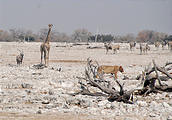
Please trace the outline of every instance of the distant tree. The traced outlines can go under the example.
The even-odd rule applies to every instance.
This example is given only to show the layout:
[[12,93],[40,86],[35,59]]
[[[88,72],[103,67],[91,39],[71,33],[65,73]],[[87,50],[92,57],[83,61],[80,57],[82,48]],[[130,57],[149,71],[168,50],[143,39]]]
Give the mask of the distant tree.
[[88,40],[89,38],[89,42],[96,42],[94,41],[99,42],[103,42],[103,40],[102,35],[98,34],[97,35],[93,35],[89,36]]
[[91,32],[90,32],[86,29],[77,29],[77,31],[76,29],[72,35],[72,40],[76,42],[88,42],[90,35],[91,37]]
[[12,41],[18,41],[19,35],[19,33],[17,29],[10,29],[9,31],[12,38]]
[[27,41],[29,42],[30,41],[35,41],[35,37],[34,39],[35,36],[32,32],[31,30],[17,29],[11,29],[9,30],[10,36],[10,37],[12,40],[10,41],[15,41],[21,42],[24,41],[22,42]]
[[31,30],[27,30],[24,35],[25,39],[25,41],[29,42],[34,41],[35,41],[34,35],[32,31]]
[[135,38],[134,34],[128,34],[124,37],[126,37],[127,42],[131,42],[136,40],[136,36]]
[[167,34],[163,40],[164,41],[172,41],[172,35],[170,35],[168,36]]
[[0,41],[3,42],[7,41],[10,42],[12,41],[12,37],[10,35],[8,31],[5,31],[1,30],[0,35]]
[[151,39],[152,35],[152,33],[153,31],[148,30],[144,30],[140,32],[139,32],[137,36],[137,41],[140,42],[147,42]]
[[134,34],[130,34],[132,33],[126,35],[120,36],[116,36],[115,38],[115,42],[117,42],[128,43],[132,41],[136,41],[136,36],[135,38]]
[[95,42],[96,37],[97,37],[97,40],[96,41],[99,42],[112,42],[114,38],[113,35],[109,34],[105,35],[103,34],[100,34],[96,35],[92,35],[88,38],[90,38],[89,41],[94,42]]
[[39,33],[38,33],[40,41],[44,41],[46,38],[48,31],[48,29],[47,28],[44,28],[40,29]]
[[22,29],[18,30],[18,40],[24,42],[24,41],[31,42],[35,41],[35,36],[31,30],[27,30]]
[[52,35],[52,41],[57,42],[70,42],[70,40],[71,38],[65,33],[54,32]]
[[167,35],[168,34],[153,31],[151,30],[144,30],[140,32],[139,32],[136,39],[137,39],[138,42],[146,42],[153,43],[157,41],[162,42],[160,41],[164,41],[163,40]]
[[[61,33],[54,30],[51,32],[51,41],[54,42],[69,42],[71,38],[65,33]],[[44,28],[40,30],[39,33],[39,37],[40,41],[44,41],[46,38],[48,31],[48,29]]]
[[112,42],[114,39],[113,35],[109,34],[107,35],[101,35],[102,39],[100,40],[103,40],[99,42]]

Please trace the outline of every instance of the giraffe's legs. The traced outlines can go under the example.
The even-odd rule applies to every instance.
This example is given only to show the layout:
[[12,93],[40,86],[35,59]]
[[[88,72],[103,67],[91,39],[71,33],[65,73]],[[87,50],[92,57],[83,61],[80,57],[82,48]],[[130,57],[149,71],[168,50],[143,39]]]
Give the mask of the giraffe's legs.
[[41,50],[41,64],[42,64],[43,52],[43,50]]
[[106,55],[108,52],[108,48],[106,48]]
[[49,50],[47,50],[47,54],[46,58],[47,62],[47,67],[49,64]]
[[45,66],[47,66],[47,60],[46,59],[47,55],[47,51],[45,49],[44,54],[44,56]]

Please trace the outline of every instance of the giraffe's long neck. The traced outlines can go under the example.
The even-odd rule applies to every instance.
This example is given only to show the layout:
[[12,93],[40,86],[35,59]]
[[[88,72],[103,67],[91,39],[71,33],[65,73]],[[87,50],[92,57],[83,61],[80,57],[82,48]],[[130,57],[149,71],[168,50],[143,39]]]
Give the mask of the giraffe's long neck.
[[46,39],[44,43],[48,43],[49,45],[50,39],[51,28],[50,27],[46,38]]

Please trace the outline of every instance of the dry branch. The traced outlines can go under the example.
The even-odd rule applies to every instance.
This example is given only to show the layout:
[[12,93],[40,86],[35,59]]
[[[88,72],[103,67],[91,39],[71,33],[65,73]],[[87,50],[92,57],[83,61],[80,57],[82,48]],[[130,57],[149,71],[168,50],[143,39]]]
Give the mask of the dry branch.
[[[145,72],[142,72],[142,74],[138,76],[138,79],[142,79],[143,85],[144,86],[140,89],[135,88],[135,89],[128,91],[124,90],[124,84],[121,84],[118,80],[114,78],[115,83],[116,82],[120,89],[119,91],[115,89],[113,85],[110,81],[106,79],[101,75],[97,74],[97,69],[99,65],[97,61],[96,64],[92,64],[96,62],[94,62],[88,58],[87,61],[87,65],[85,69],[85,77],[83,78],[78,77],[80,86],[81,86],[81,91],[77,92],[79,93],[74,93],[73,95],[81,94],[83,95],[98,96],[102,96],[107,97],[108,100],[112,102],[115,101],[127,103],[133,104],[132,100],[133,94],[139,95],[143,95],[145,96],[153,92],[153,93],[162,92],[160,91],[172,92],[172,86],[162,85],[161,82],[162,80],[166,80],[171,79],[171,75],[162,67],[158,67],[153,59],[152,63],[153,61],[153,67],[151,68],[149,63],[149,66],[146,70],[145,68]],[[92,92],[90,89],[89,91],[89,87],[96,88],[98,88],[94,90],[100,90],[100,92]],[[159,76],[158,72],[160,72],[166,75],[167,76]],[[155,85],[157,79],[159,83],[159,85]],[[155,75],[149,74],[153,72],[157,73]],[[85,84],[84,85],[81,81],[83,80]]]
[[[88,95],[93,96],[103,96],[107,97],[108,100],[112,102],[115,101],[129,103],[131,104],[132,102],[130,100],[132,94],[134,90],[128,91],[124,91],[124,85],[125,84],[121,85],[118,80],[115,79],[116,82],[120,88],[120,91],[118,91],[114,88],[113,84],[110,84],[112,83],[107,81],[109,80],[105,80],[101,75],[98,75],[99,76],[98,78],[94,76],[97,76],[97,74],[98,62],[96,62],[96,65],[94,65],[92,60],[88,59],[87,60],[87,65],[85,69],[85,78],[82,79],[83,80],[85,80],[87,84],[86,85],[81,82],[78,83],[81,85],[82,90],[76,94]],[[93,92],[89,91],[87,86],[93,87],[97,88],[102,91],[100,92]],[[79,78],[80,80],[81,80],[81,78]]]
[[73,43],[72,46],[77,46],[80,45],[78,46],[83,45],[89,45],[89,43]]
[[153,59],[154,69],[155,69],[156,77],[158,80],[160,86],[162,86],[160,77],[159,76],[157,71],[157,67],[154,60]]
[[[153,68],[148,71],[147,71],[145,75],[146,75],[144,79],[145,79],[143,84],[143,88],[138,90],[136,94],[139,95],[145,95],[145,96],[152,92],[157,92],[161,91],[172,92],[172,86],[164,85],[161,84],[162,79],[163,80],[167,81],[168,79],[172,79],[171,75],[163,68],[165,67],[157,67],[157,64],[156,66],[154,59],[153,61],[153,66],[154,64]],[[159,76],[158,71],[166,75],[167,76]],[[156,76],[151,76],[153,75],[149,74],[153,72],[157,73],[156,74]],[[160,85],[155,85],[156,80],[158,80],[159,84]]]
[[166,62],[165,66],[171,65],[172,63],[172,62]]

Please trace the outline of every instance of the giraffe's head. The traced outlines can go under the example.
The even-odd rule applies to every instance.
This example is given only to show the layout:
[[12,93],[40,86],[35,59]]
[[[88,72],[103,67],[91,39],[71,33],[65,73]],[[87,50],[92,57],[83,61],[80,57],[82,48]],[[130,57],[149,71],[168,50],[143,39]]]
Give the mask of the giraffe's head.
[[52,24],[48,24],[49,28],[52,28],[53,25]]

